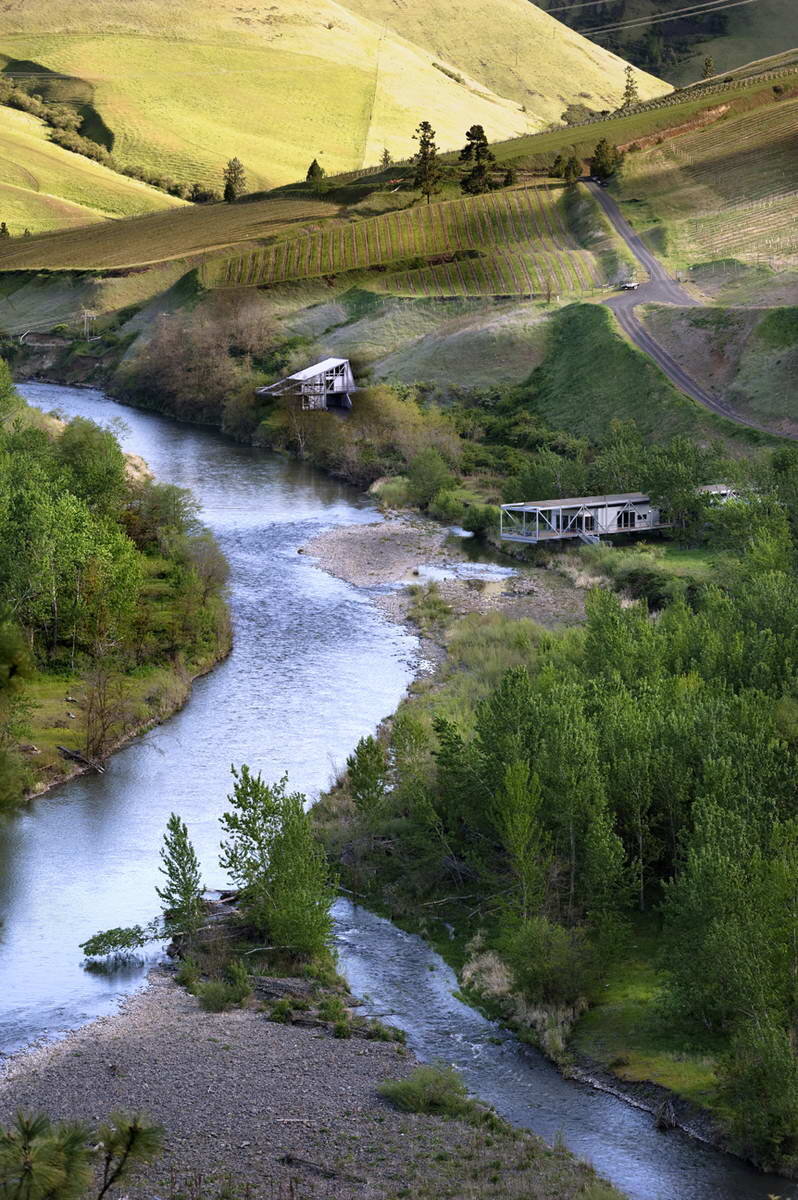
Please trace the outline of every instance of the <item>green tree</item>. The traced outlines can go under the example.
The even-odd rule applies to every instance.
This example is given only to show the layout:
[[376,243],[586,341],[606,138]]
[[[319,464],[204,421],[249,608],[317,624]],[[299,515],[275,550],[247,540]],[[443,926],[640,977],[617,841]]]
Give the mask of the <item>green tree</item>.
[[593,155],[590,161],[592,175],[603,180],[609,179],[619,172],[623,163],[624,155],[617,147],[609,143],[606,138],[602,138],[597,144]]
[[621,104],[621,110],[630,108],[636,105],[640,102],[639,90],[633,67],[628,64],[625,70],[625,82],[624,91]]
[[190,939],[198,930],[202,921],[203,893],[199,861],[189,836],[187,827],[178,814],[172,813],[169,817],[162,847],[160,851],[161,865],[160,870],[166,880],[164,887],[156,887],[156,892],[163,903],[167,928],[170,933],[182,935]]
[[225,202],[234,203],[246,192],[246,177],[243,165],[237,157],[233,157],[228,162],[223,172],[223,197]]
[[437,158],[438,150],[435,140],[435,131],[426,119],[419,124],[413,136],[414,140],[418,142],[418,149],[413,159],[414,169],[413,186],[425,196],[429,204],[431,201],[431,196],[439,191],[442,174],[441,168]]
[[411,496],[415,503],[423,508],[427,507],[437,494],[452,487],[455,481],[450,470],[443,457],[438,450],[430,446],[418,453],[412,460],[408,469],[408,477]]
[[714,76],[716,72],[713,56],[708,56],[704,59],[702,79],[706,80]]
[[510,164],[506,169],[503,179],[503,187],[510,187],[516,184],[517,178],[517,173],[515,167]]
[[310,183],[318,193],[321,191],[326,172],[324,168],[319,163],[315,157],[309,167],[306,174],[306,181]]
[[384,147],[380,159],[380,165],[383,170],[386,170],[394,162],[391,154],[387,147]]
[[503,786],[494,797],[492,811],[495,826],[508,860],[517,890],[513,893],[512,906],[522,921],[527,921],[538,911],[544,899],[546,880],[550,863],[548,839],[540,819],[542,796],[539,779],[531,773],[528,761],[517,760],[507,764]]
[[566,162],[563,170],[562,177],[568,185],[573,185],[581,178],[582,172],[582,165],[579,159],[575,156],[571,155]]
[[4,221],[0,221],[0,238],[10,238],[11,235],[6,222]]
[[242,909],[260,934],[279,939],[279,945],[300,955],[312,955],[324,949],[330,932],[329,908],[333,896],[324,855],[314,837],[305,810],[306,798],[299,793],[287,793],[287,778],[268,786],[245,765],[239,770],[233,768],[234,788],[228,799],[230,808],[221,818],[222,829],[227,836],[221,847],[220,863],[241,889]]
[[377,739],[370,735],[360,739],[354,751],[347,759],[346,764],[350,794],[357,809],[364,814],[372,813],[378,808],[386,793],[387,777],[387,761],[383,747]]
[[475,124],[466,131],[466,143],[459,153],[460,162],[472,164],[471,169],[461,180],[461,189],[467,194],[479,194],[490,190],[491,184],[490,169],[496,158],[491,151],[483,126]]
[[566,160],[562,154],[558,152],[549,169],[550,176],[557,178],[563,178],[566,164]]

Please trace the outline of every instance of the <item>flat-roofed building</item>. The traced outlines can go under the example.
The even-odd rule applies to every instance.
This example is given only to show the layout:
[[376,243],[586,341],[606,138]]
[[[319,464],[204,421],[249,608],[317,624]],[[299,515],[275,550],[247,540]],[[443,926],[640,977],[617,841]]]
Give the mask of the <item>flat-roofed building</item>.
[[[531,543],[577,537],[586,543],[597,543],[603,535],[638,533],[670,527],[673,523],[667,514],[645,494],[632,492],[612,495],[579,497],[517,503],[502,505],[500,515],[500,533],[503,540]],[[721,484],[702,486],[699,491],[723,501],[733,495],[731,487]]]

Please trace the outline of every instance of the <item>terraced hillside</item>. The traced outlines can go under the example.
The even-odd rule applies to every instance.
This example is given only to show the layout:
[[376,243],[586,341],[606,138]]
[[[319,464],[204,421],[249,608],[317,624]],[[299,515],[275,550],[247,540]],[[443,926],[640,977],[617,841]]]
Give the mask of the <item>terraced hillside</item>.
[[[492,138],[508,137],[559,119],[567,104],[578,100],[597,109],[616,107],[623,91],[625,63],[522,0],[435,0],[434,21],[412,20],[403,10],[421,11],[424,6],[386,5],[384,12],[357,0],[349,5],[330,0],[285,0],[279,5],[242,4],[240,0],[77,0],[58,11],[49,0],[7,0],[0,8],[0,54],[11,60],[5,71],[45,69],[70,76],[82,90],[91,89],[93,106],[113,140],[113,154],[123,164],[136,164],[190,183],[196,179],[217,185],[222,164],[235,153],[243,160],[254,189],[301,178],[315,155],[330,173],[376,162],[384,145],[398,158],[413,150],[412,133],[420,118],[430,118],[444,147],[457,146],[470,123],[481,122]],[[640,71],[640,95],[652,97],[669,86]]]
[[14,239],[0,243],[0,271],[38,270],[112,270],[137,267],[200,255],[250,240],[276,235],[290,229],[294,224],[311,222],[335,216],[339,210],[337,205],[311,199],[277,196],[236,204],[182,205],[179,212],[159,213],[129,221],[104,224],[27,239]]
[[620,194],[626,214],[638,229],[647,229],[655,247],[675,265],[684,266],[704,260],[730,258],[798,264],[798,95],[791,99],[781,99],[744,116],[724,115],[712,123],[628,157]]
[[183,202],[155,189],[116,173],[86,158],[73,154],[50,142],[41,121],[25,113],[0,106],[0,219],[5,220],[12,234],[19,235],[27,228],[34,233],[62,228],[76,227],[107,219],[175,209],[184,206]]
[[604,283],[607,275],[598,257],[578,242],[568,223],[564,188],[517,189],[406,209],[358,222],[324,228],[231,257],[211,259],[200,270],[204,285],[214,287],[275,285],[289,281],[390,267],[389,275],[375,275],[371,286],[400,295],[464,296],[557,293],[578,294]]

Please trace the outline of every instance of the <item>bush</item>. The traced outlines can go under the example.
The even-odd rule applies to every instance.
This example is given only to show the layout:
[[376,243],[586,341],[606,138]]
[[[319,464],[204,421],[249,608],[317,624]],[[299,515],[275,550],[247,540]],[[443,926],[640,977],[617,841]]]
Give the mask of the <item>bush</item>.
[[427,447],[413,458],[408,471],[409,488],[410,498],[422,508],[426,508],[438,493],[451,489],[454,479],[442,455],[433,447]]
[[203,1011],[217,1013],[225,1011],[240,1002],[237,990],[233,985],[220,980],[213,980],[196,985],[195,992]]
[[195,992],[200,976],[199,967],[195,960],[190,957],[186,957],[181,963],[175,975],[176,982],[190,992]]
[[435,495],[428,508],[429,515],[443,522],[461,524],[464,516],[464,506],[462,501],[457,497],[456,493],[450,490],[442,490]]
[[252,988],[249,974],[242,960],[235,960],[229,964],[226,970],[227,979],[230,987],[235,996],[235,1002],[240,1004],[252,994]]
[[499,948],[513,971],[515,985],[530,1003],[543,1005],[570,1006],[590,996],[595,987],[598,975],[595,951],[583,927],[569,928],[556,924],[541,916],[532,918],[504,935]]
[[403,476],[396,476],[387,479],[378,486],[375,493],[381,506],[387,508],[400,508],[407,507],[410,502],[410,487],[408,479]]
[[492,505],[471,504],[466,508],[462,522],[463,528],[477,535],[483,535],[491,529],[498,527],[499,517],[497,508]]
[[443,1064],[420,1066],[407,1078],[386,1083],[379,1088],[379,1094],[401,1111],[455,1117],[466,1115],[472,1108],[463,1079],[454,1068]]

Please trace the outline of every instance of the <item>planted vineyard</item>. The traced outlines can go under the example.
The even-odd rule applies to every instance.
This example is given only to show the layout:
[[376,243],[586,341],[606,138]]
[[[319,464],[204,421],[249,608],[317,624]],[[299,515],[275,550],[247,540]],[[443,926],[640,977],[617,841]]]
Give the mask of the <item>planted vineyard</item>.
[[395,268],[376,283],[387,290],[404,294],[458,295],[567,293],[578,294],[601,285],[605,275],[595,256],[581,246],[569,228],[562,203],[563,190],[529,188],[415,207],[357,222],[316,230],[232,257],[212,259],[202,268],[204,284],[217,287],[271,285],[293,280],[387,267]]
[[628,191],[645,198],[651,209],[672,226],[671,254],[682,258],[734,256],[776,260],[798,253],[798,157],[798,99],[789,99],[740,119],[722,121],[677,139],[636,161],[634,156],[627,160],[630,176]]

